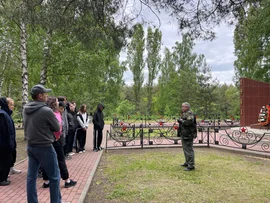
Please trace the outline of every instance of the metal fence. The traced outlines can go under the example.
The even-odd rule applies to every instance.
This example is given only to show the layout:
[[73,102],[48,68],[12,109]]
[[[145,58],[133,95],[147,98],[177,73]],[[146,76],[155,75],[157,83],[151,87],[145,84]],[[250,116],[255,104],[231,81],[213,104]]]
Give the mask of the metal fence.
[[[182,145],[181,140],[177,133],[178,125],[175,118],[173,118],[166,120],[162,119],[154,120],[139,119],[135,121],[130,120],[126,121],[122,120],[115,120],[107,132],[106,141],[106,149],[112,148],[135,147],[143,149],[145,147],[149,147],[157,145],[172,146]],[[197,137],[194,141],[194,146],[203,146],[210,147],[214,145],[245,150],[250,150],[254,151],[270,153],[270,130],[252,129],[248,127],[240,127],[239,122],[230,120],[208,120],[208,121],[197,122]]]

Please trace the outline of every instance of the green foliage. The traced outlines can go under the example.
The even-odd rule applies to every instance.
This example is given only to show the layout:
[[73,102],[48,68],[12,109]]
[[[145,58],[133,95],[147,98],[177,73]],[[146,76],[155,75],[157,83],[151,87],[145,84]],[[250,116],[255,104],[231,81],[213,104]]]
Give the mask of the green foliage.
[[270,11],[269,2],[266,0],[259,2],[256,7],[250,7],[247,13],[243,13],[240,17],[234,33],[235,55],[236,53],[237,58],[235,62],[236,80],[237,82],[240,77],[245,77],[253,79],[260,81],[269,82],[270,80],[269,73],[270,63],[269,59],[270,53],[270,48],[269,39],[270,35],[269,20]]
[[161,43],[162,33],[157,29],[153,30],[155,31],[153,32],[151,27],[149,27],[147,33],[147,43],[146,47],[147,53],[147,57],[146,61],[148,69],[148,73],[147,92],[147,111],[148,115],[153,113],[152,108],[153,110],[153,92],[154,80],[158,74],[160,66],[160,62],[161,58],[160,55]]
[[158,113],[164,115],[179,115],[181,111],[181,104],[184,102],[189,102],[193,111],[201,117],[206,117],[208,113],[213,111],[213,104],[215,101],[213,94],[213,90],[216,86],[211,75],[211,70],[206,63],[204,56],[193,53],[194,42],[187,35],[183,35],[183,39],[181,43],[177,42],[173,48],[173,52],[170,52],[169,49],[165,49],[164,57],[161,66],[161,74],[158,81],[159,91],[157,97]]
[[116,109],[117,114],[120,115],[124,116],[127,115],[131,115],[135,113],[135,105],[131,103],[131,102],[127,100],[124,100],[121,102],[120,103]]
[[145,46],[145,42],[143,26],[140,24],[138,24],[134,26],[134,31],[133,36],[129,45],[128,46],[127,60],[126,63],[128,67],[133,74],[133,83],[134,81],[133,87],[134,95],[134,99],[136,110],[136,111],[140,110],[141,95],[141,91],[144,79],[143,71],[145,62],[144,61],[143,54]]

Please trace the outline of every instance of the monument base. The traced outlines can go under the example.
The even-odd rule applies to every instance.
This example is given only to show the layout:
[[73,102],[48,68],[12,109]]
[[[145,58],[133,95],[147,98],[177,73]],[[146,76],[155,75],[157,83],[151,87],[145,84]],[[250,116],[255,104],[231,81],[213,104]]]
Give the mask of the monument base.
[[269,124],[265,126],[264,126],[259,123],[255,124],[251,124],[250,127],[252,129],[268,130],[270,129],[270,128]]

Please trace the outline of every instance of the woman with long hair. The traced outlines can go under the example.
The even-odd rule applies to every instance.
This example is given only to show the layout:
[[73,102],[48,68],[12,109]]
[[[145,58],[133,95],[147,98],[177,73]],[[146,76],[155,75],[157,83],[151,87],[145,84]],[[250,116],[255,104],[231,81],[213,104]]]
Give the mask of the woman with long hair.
[[86,111],[87,111],[86,105],[84,104],[82,104],[78,113],[77,114],[77,120],[79,125],[79,129],[77,129],[77,133],[78,147],[77,152],[80,153],[84,153],[85,151],[86,136],[88,127],[90,120],[88,115]]
[[[47,104],[53,111],[56,117],[60,124],[60,131],[58,132],[54,132],[55,137],[55,141],[53,144],[55,150],[57,155],[58,163],[60,171],[61,178],[65,181],[65,188],[68,188],[76,185],[77,182],[70,179],[69,178],[69,173],[67,168],[63,146],[65,142],[64,143],[64,138],[62,133],[62,129],[63,123],[61,113],[59,110],[59,103],[57,98],[55,97],[48,97]],[[43,178],[44,182],[43,184],[43,188],[48,188],[49,186],[49,180],[44,170],[43,173]]]

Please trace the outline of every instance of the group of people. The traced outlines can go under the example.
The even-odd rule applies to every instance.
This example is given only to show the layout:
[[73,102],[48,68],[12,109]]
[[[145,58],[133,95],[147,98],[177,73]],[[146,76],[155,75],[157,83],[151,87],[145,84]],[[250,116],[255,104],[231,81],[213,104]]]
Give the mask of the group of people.
[[[52,203],[61,203],[60,182],[60,176],[65,182],[65,188],[75,186],[77,182],[69,178],[69,174],[66,163],[66,159],[74,154],[73,149],[80,154],[85,152],[86,137],[88,126],[92,118],[94,123],[93,140],[93,151],[97,152],[103,149],[101,146],[103,134],[104,123],[103,112],[104,106],[99,104],[93,118],[87,114],[86,104],[80,106],[79,112],[76,111],[76,102],[67,102],[66,97],[48,97],[48,93],[53,90],[47,89],[42,85],[35,85],[31,90],[31,96],[33,100],[25,105],[23,112],[24,131],[27,142],[28,165],[27,182],[27,201],[33,203],[38,202],[36,187],[36,182],[38,173],[41,169],[44,182],[42,188],[50,188],[50,198]],[[5,186],[10,184],[8,178],[9,174],[21,173],[21,171],[15,169],[14,164],[16,160],[16,132],[13,120],[11,116],[14,106],[14,102],[12,98],[0,97],[0,124],[1,128],[0,135],[0,186]],[[182,117],[178,120],[179,124],[178,133],[182,140],[183,149],[185,157],[185,162],[180,166],[184,166],[186,171],[190,171],[195,169],[194,153],[193,146],[193,139],[197,137],[196,121],[196,117],[190,109],[190,104],[186,102],[182,104]]]
[[[75,102],[67,102],[66,97],[52,97],[47,94],[52,91],[39,84],[32,87],[30,94],[33,100],[25,105],[23,111],[24,134],[27,141],[28,166],[27,179],[27,198],[28,202],[38,202],[36,187],[36,181],[40,171],[44,180],[42,188],[50,188],[50,196],[51,202],[61,203],[60,182],[61,177],[65,182],[64,188],[75,186],[77,182],[69,178],[69,174],[66,162],[67,159],[71,159],[71,156],[75,154],[73,151],[75,149],[78,154],[85,153],[86,137],[88,126],[92,119],[94,124],[93,145],[93,151],[97,152],[103,149],[101,146],[102,141],[104,124],[103,113],[104,105],[99,104],[96,112],[92,115],[87,114],[86,104],[82,104],[77,112]],[[14,101],[10,98],[0,97],[0,104],[1,108],[0,113],[0,123],[1,127],[0,136],[0,186],[5,186],[10,184],[8,174],[20,173],[21,171],[15,169],[13,166],[16,160],[16,130],[11,116],[14,105]]]

